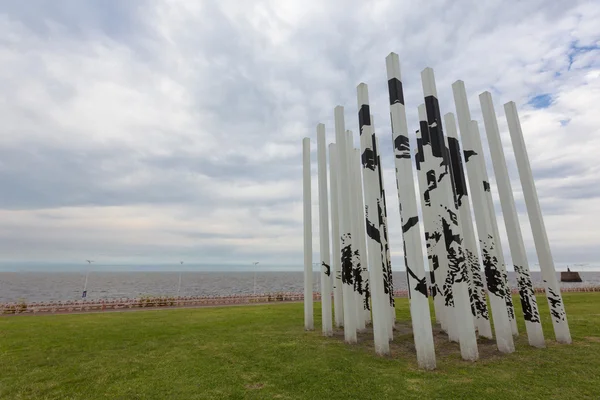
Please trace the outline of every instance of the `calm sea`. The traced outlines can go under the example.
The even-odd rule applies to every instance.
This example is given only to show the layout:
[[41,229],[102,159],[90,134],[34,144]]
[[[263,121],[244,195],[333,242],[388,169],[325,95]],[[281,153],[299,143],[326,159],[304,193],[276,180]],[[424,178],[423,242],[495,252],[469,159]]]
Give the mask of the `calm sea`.
[[[85,272],[0,272],[0,303],[22,301],[62,301],[80,299],[85,281]],[[102,299],[131,298],[143,296],[173,296],[177,294],[180,274],[176,272],[99,272],[91,271],[88,276],[87,299]],[[181,272],[181,285],[178,292],[182,296],[247,294],[252,294],[255,289],[253,272],[189,272]],[[256,293],[276,292],[280,291],[303,292],[303,272],[256,272],[256,274]],[[583,283],[560,283],[564,287],[600,286],[600,272],[596,271],[580,272]],[[393,275],[395,289],[406,290],[406,272],[395,271]],[[542,287],[541,273],[532,271],[532,278],[535,286]],[[509,279],[511,287],[516,288],[515,274],[509,271]],[[314,290],[319,291],[319,276],[315,272]]]

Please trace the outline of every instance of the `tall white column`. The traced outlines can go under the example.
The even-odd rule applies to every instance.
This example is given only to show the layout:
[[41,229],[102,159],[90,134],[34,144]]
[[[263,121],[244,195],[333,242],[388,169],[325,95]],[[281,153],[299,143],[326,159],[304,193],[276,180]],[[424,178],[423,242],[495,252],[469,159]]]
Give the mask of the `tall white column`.
[[329,239],[329,221],[328,202],[326,142],[325,133],[325,126],[322,124],[317,124],[317,141],[318,175],[319,205],[320,246],[321,264],[321,294],[322,316],[322,331],[325,336],[331,336],[333,333],[332,318],[332,292],[331,269]]
[[357,332],[356,307],[352,275],[353,271],[353,250],[351,232],[351,220],[352,218],[350,205],[348,200],[350,197],[350,185],[346,139],[344,114],[344,110],[342,106],[338,106],[334,108],[336,142],[336,146],[338,158],[339,178],[340,189],[338,192],[340,225],[340,235],[341,239],[340,252],[341,267],[342,271],[344,316],[344,329],[345,341],[348,343],[356,343],[357,339]]
[[438,185],[438,176],[445,172],[441,170],[443,166],[433,157],[433,153],[425,105],[421,103],[418,107],[419,124],[421,137],[421,166],[424,179],[424,189],[422,195],[426,212],[430,216],[429,221],[427,249],[432,253],[432,261],[437,291],[437,295],[440,299],[443,309],[440,313],[442,327],[448,334],[449,340],[458,342],[459,340],[453,308],[454,303],[448,300],[447,291],[453,288],[446,283],[449,261],[443,233],[443,225],[440,212],[445,211],[443,204],[448,202]]
[[442,127],[441,115],[438,102],[434,74],[432,68],[425,68],[421,74],[429,130],[428,134],[429,138],[432,158],[436,167],[433,171],[437,178],[438,191],[434,188],[433,192],[439,192],[438,214],[446,249],[448,262],[448,272],[444,286],[448,286],[444,292],[446,302],[450,307],[454,306],[454,316],[456,320],[456,325],[463,359],[474,360],[478,358],[477,341],[470,306],[468,290],[468,272],[463,252],[462,241],[462,233],[460,227],[460,220],[453,193],[452,182],[452,171]]
[[350,179],[350,191],[348,199],[351,209],[351,228],[353,251],[353,279],[356,310],[356,316],[357,320],[356,325],[359,332],[365,331],[366,327],[364,316],[364,289],[362,277],[362,260],[363,256],[360,241],[360,220],[357,197],[358,192],[356,170],[354,163],[356,162],[353,144],[353,134],[350,130],[346,130],[346,138],[348,161],[348,172]]
[[487,91],[479,95],[492,162],[498,188],[499,195],[513,263],[516,275],[526,328],[530,345],[537,347],[545,347],[544,337],[534,290],[530,275],[529,267],[516,208],[502,144],[491,93]]
[[463,146],[463,152],[467,168],[469,185],[475,214],[475,220],[479,237],[481,254],[489,296],[498,350],[504,353],[512,353],[515,349],[513,340],[507,299],[510,294],[501,266],[503,260],[501,247],[499,247],[500,238],[496,235],[492,222],[495,218],[495,212],[489,210],[490,187],[477,122],[469,120],[471,117],[464,82],[459,80],[452,85],[458,120]]
[[365,217],[371,289],[374,341],[377,354],[389,354],[388,317],[389,300],[383,289],[383,278],[384,274],[382,258],[382,248],[378,209],[379,191],[379,177],[375,169],[376,160],[373,149],[373,131],[371,123],[367,86],[361,83],[357,89],[358,111],[361,151],[362,151],[361,162],[363,170],[363,180],[365,204]]
[[313,309],[313,284],[312,261],[312,229],[311,196],[311,173],[310,150],[310,138],[304,138],[302,143],[303,145],[303,207],[304,229],[304,312],[305,330],[314,330]]
[[455,191],[464,241],[463,249],[467,265],[471,285],[469,289],[471,300],[472,311],[475,318],[476,325],[480,335],[489,339],[493,338],[481,272],[481,266],[477,248],[477,243],[472,220],[467,187],[463,164],[461,148],[458,138],[455,119],[453,113],[446,113],[444,117],[446,128],[450,159],[452,166]]
[[420,229],[414,184],[407,124],[403,94],[400,65],[397,53],[391,53],[386,59],[393,143],[394,147],[397,186],[403,237],[405,265],[408,277],[408,283],[413,333],[419,367],[426,369],[435,369],[436,361],[427,289],[427,281],[425,272]]
[[546,294],[550,309],[556,340],[561,343],[571,343],[571,336],[563,301],[557,279],[553,260],[534,181],[520,123],[516,106],[514,102],[508,102],[504,106],[510,134],[526,205],[542,276],[546,287]]
[[354,159],[353,166],[355,170],[356,184],[357,189],[356,193],[357,203],[357,216],[359,246],[361,258],[361,273],[363,297],[363,313],[365,324],[371,323],[371,298],[370,281],[368,271],[368,258],[366,240],[365,209],[364,202],[364,192],[362,179],[361,156],[360,149],[356,148],[354,149]]
[[329,144],[330,174],[330,192],[331,218],[332,258],[332,274],[333,282],[334,310],[335,324],[338,328],[343,327],[343,308],[342,281],[340,255],[340,233],[338,211],[339,207],[338,198],[338,162],[336,146],[334,143]]
[[[431,292],[434,302],[436,320],[440,325],[443,331],[447,331],[447,325],[444,316],[444,301],[439,283],[443,283],[442,270],[439,266],[439,261],[436,253],[434,250],[435,241],[433,235],[434,227],[430,197],[428,191],[427,175],[428,167],[424,155],[421,132],[420,129],[416,131],[416,137],[417,147],[415,157],[419,187],[422,214],[423,214],[424,235],[429,266]],[[426,120],[419,121],[426,126]],[[424,107],[423,109],[423,118],[425,118]]]
[[[384,287],[389,299],[389,315],[388,322],[390,340],[393,340],[393,330],[395,326],[396,316],[392,268],[391,263],[391,256],[390,251],[387,218],[387,212],[385,188],[383,177],[383,168],[381,162],[379,140],[375,132],[373,135],[373,146],[375,155],[377,159],[376,168],[379,177],[380,199],[379,204],[380,222],[382,235],[383,253],[384,266],[386,270]],[[371,114],[371,122],[374,128],[374,118]]]

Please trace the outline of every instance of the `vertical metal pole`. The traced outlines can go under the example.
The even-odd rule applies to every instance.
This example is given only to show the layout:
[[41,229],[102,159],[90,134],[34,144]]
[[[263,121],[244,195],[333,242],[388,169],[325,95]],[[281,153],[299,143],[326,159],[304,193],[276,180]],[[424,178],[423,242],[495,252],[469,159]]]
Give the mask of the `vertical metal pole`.
[[509,177],[492,98],[490,92],[485,92],[479,95],[486,131],[502,210],[515,272],[516,272],[519,291],[527,333],[530,345],[537,347],[546,347],[535,294],[533,289],[526,252]]
[[416,199],[406,116],[399,59],[397,54],[391,53],[386,60],[393,144],[395,160],[396,178],[403,237],[405,265],[408,277],[408,283],[413,333],[419,367],[426,369],[435,369],[436,361],[427,288],[427,281],[425,273],[421,236]]
[[353,271],[353,249],[351,233],[351,221],[352,217],[349,201],[344,201],[350,197],[350,189],[348,171],[348,162],[344,115],[344,110],[342,106],[337,106],[334,110],[336,141],[336,146],[338,158],[338,174],[340,186],[338,193],[340,222],[340,233],[341,241],[340,250],[343,290],[344,314],[344,334],[346,343],[356,343],[357,339],[356,324],[356,316],[354,294],[353,279],[352,275]]
[[330,168],[330,186],[331,218],[331,227],[332,255],[333,253],[332,262],[333,285],[334,297],[334,309],[335,323],[336,327],[343,327],[344,323],[342,284],[341,266],[340,257],[340,231],[338,194],[339,190],[338,167],[338,160],[336,146],[334,143],[329,144]]
[[331,299],[332,293],[331,270],[329,239],[329,224],[327,174],[327,166],[325,128],[324,124],[318,124],[317,129],[318,175],[319,205],[319,223],[320,227],[319,231],[320,243],[321,269],[321,294],[322,316],[322,330],[324,335],[329,336],[333,335],[332,316],[332,308]]
[[507,305],[507,299],[510,295],[501,267],[502,263],[500,241],[493,228],[492,219],[496,217],[494,212],[490,212],[488,198],[490,188],[487,173],[477,122],[470,119],[471,117],[464,82],[458,80],[452,85],[463,148],[463,152],[467,168],[469,185],[475,214],[475,220],[479,237],[481,254],[494,324],[497,346],[500,352],[511,353],[515,351]]
[[305,330],[314,330],[313,307],[313,283],[312,260],[312,239],[311,186],[310,138],[303,138],[303,195],[304,239],[304,314]]
[[504,106],[510,134],[526,205],[542,276],[546,287],[546,293],[557,342],[569,344],[572,340],[559,285],[557,281],[554,263],[546,231],[535,185],[521,127],[515,102],[508,102]]
[[444,116],[450,155],[453,171],[454,185],[456,192],[457,205],[459,212],[464,240],[464,251],[471,285],[469,289],[471,300],[472,311],[475,318],[476,325],[480,335],[487,338],[492,339],[493,337],[490,324],[489,315],[481,271],[481,267],[480,260],[477,249],[477,243],[472,220],[462,154],[457,132],[455,119],[453,113],[448,113]]

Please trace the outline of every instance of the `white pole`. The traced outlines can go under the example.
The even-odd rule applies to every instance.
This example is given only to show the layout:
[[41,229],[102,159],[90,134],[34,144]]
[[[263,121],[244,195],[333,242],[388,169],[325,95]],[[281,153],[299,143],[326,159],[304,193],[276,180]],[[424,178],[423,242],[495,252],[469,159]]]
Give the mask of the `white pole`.
[[344,110],[342,106],[338,106],[334,108],[336,142],[336,146],[338,158],[338,172],[340,188],[338,192],[339,207],[340,231],[341,244],[340,247],[340,253],[343,287],[344,319],[344,336],[347,343],[357,343],[356,320],[356,316],[352,275],[353,271],[353,264],[352,255],[353,251],[351,233],[351,222],[352,216],[349,202],[345,200],[350,197],[350,189],[348,171],[348,162],[346,140],[344,114]]
[[392,131],[394,149],[397,187],[402,228],[405,258],[405,265],[408,277],[408,284],[413,332],[419,367],[426,369],[435,369],[436,361],[427,288],[427,279],[425,273],[421,236],[414,184],[407,124],[402,87],[400,64],[397,54],[391,53],[386,60]]
[[256,296],[256,288],[257,270],[257,264],[258,266],[259,262],[253,262],[254,269],[253,286],[253,295]]
[[[379,152],[379,140],[375,133],[373,135],[373,146],[375,157],[377,158],[376,169],[379,179],[379,199],[378,206],[380,229],[382,233],[383,259],[385,272],[384,273],[384,290],[387,294],[388,298],[388,332],[390,341],[393,340],[393,330],[395,327],[396,316],[392,269],[391,264],[391,257],[389,243],[389,238],[387,224],[387,211],[385,193],[385,187],[383,179],[383,169],[381,163],[381,158]],[[371,114],[371,122],[374,131],[374,118]]]
[[514,269],[516,273],[520,296],[529,344],[536,347],[545,347],[544,337],[534,290],[530,275],[529,267],[516,208],[502,144],[491,94],[487,91],[479,95],[493,166],[510,248]]
[[180,295],[181,281],[182,276],[181,275],[181,271],[179,271],[178,284],[177,293],[177,297],[181,296]]
[[537,193],[520,123],[516,106],[514,102],[508,102],[504,106],[510,134],[529,218],[542,275],[546,288],[546,294],[550,309],[556,340],[561,343],[571,343],[571,336],[558,281],[557,283],[555,268],[545,227]]
[[[434,248],[434,237],[432,233],[434,231],[434,227],[431,203],[428,191],[427,175],[428,167],[424,155],[421,132],[420,129],[416,131],[417,148],[415,157],[420,194],[421,207],[425,232],[424,233],[428,258],[432,295],[434,302],[436,320],[444,331],[447,331],[447,327],[446,320],[444,316],[444,301],[441,286],[444,280],[442,276],[443,270],[439,266],[439,261]],[[426,124],[426,120],[421,122]],[[427,197],[425,199],[425,193],[427,193]]]
[[304,244],[304,310],[305,330],[314,330],[313,309],[313,283],[312,260],[312,234],[311,191],[311,172],[310,149],[310,138],[303,138],[303,190]]
[[462,358],[468,360],[476,360],[478,356],[477,341],[471,310],[468,291],[468,271],[463,252],[463,242],[459,216],[453,193],[452,180],[452,171],[445,139],[443,133],[442,124],[433,69],[425,68],[421,74],[429,128],[428,136],[431,143],[432,159],[439,167],[433,170],[437,178],[441,201],[438,206],[441,224],[448,257],[448,271],[446,283],[450,286],[446,292],[446,302],[453,304]]
[[492,218],[495,218],[495,214],[489,211],[489,205],[487,198],[489,191],[489,184],[477,122],[470,120],[470,112],[464,82],[459,80],[452,85],[458,120],[469,181],[481,251],[493,320],[497,346],[500,352],[511,353],[515,351],[507,305],[507,291],[510,296],[501,268],[501,250],[498,246],[500,239],[495,234],[492,224]]
[[[499,233],[497,218],[495,210],[494,201],[491,192],[487,170],[487,169],[481,171],[482,176],[485,176],[483,184],[485,189],[484,193],[484,197],[487,204],[487,211],[490,215],[490,225],[492,229],[493,235],[497,239],[495,244],[496,250],[495,254],[499,262],[499,266],[502,277],[503,284],[505,287],[505,301],[507,309],[509,321],[511,326],[512,334],[517,335],[518,331],[512,298],[512,293],[508,282],[507,275],[506,264],[502,247],[500,232]],[[485,160],[480,137],[479,127],[477,127],[477,137],[473,143],[477,146],[476,150],[482,155],[482,160]]]
[[377,354],[382,355],[389,354],[388,317],[389,300],[383,289],[382,251],[381,234],[379,223],[378,203],[379,197],[379,177],[375,170],[376,161],[373,149],[373,130],[371,124],[367,85],[361,83],[357,89],[358,111],[361,150],[362,150],[361,162],[363,170],[363,179],[365,198],[365,219],[367,239],[369,267],[373,316],[373,326],[375,350]]
[[364,193],[362,181],[361,167],[361,154],[360,149],[354,148],[354,158],[353,167],[355,172],[356,184],[357,217],[359,249],[361,257],[360,272],[362,283],[363,318],[366,324],[371,323],[371,299],[370,281],[368,273],[368,259],[366,241],[366,229],[365,220]]
[[87,270],[84,283],[83,293],[82,291],[82,298],[86,298],[87,296],[87,289],[88,279],[90,271],[88,268],[88,272]]
[[343,316],[342,287],[342,280],[340,258],[340,237],[339,218],[338,214],[339,210],[338,195],[339,190],[338,169],[338,162],[336,144],[329,144],[330,171],[330,184],[331,220],[332,230],[331,228],[332,251],[333,256],[332,268],[333,280],[335,325],[339,328],[344,326]]
[[320,239],[321,271],[321,285],[322,325],[322,331],[325,336],[331,336],[333,333],[332,320],[332,307],[331,300],[332,292],[330,252],[329,243],[329,220],[328,203],[326,141],[325,138],[325,126],[318,123],[317,128],[318,183],[319,191],[319,219],[320,229],[319,233]]
[[452,164],[454,183],[459,213],[464,240],[464,245],[463,249],[465,256],[471,285],[469,289],[470,293],[472,310],[480,336],[492,339],[493,337],[490,324],[489,315],[481,271],[481,267],[480,260],[477,249],[477,243],[472,220],[467,187],[463,164],[462,154],[457,132],[455,119],[453,113],[447,113],[444,117],[446,128],[450,159]]
[[354,292],[356,308],[356,325],[359,332],[365,331],[366,327],[364,316],[364,308],[362,272],[362,268],[361,264],[362,256],[360,242],[360,227],[357,197],[357,193],[359,189],[357,185],[356,169],[354,165],[355,161],[353,142],[353,133],[347,129],[346,134],[346,139],[348,163],[348,175],[350,179],[350,191],[348,199],[351,210],[351,231],[353,251],[353,276]]
[[457,323],[455,317],[452,290],[452,285],[448,283],[449,267],[448,254],[443,232],[444,226],[442,219],[450,202],[449,195],[443,192],[438,183],[439,176],[447,173],[439,158],[442,157],[443,152],[442,148],[436,149],[438,156],[434,157],[425,104],[418,105],[419,124],[422,138],[422,153],[424,172],[426,179],[426,189],[423,194],[425,201],[429,204],[431,216],[431,228],[428,235],[429,239],[428,245],[433,255],[434,272],[438,294],[441,298],[443,306],[442,319],[442,328],[445,327],[450,341],[459,342]]

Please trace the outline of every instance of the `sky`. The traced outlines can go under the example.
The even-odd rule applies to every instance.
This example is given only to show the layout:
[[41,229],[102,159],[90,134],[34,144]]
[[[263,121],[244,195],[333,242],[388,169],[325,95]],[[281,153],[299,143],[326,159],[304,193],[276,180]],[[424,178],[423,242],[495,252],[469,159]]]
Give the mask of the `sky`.
[[[357,1],[121,0],[0,1],[0,262],[82,263],[86,258],[101,263],[169,263],[181,260],[192,263],[302,265],[302,137],[311,137],[313,168],[313,224],[315,261],[319,252],[316,150],[316,124],[325,123],[329,142],[334,141],[333,110],[338,104],[345,107],[347,129],[357,132],[356,85],[368,83],[375,126],[381,142],[394,269],[403,269],[402,238],[394,173],[384,57],[393,51],[400,56],[410,132],[418,127],[416,108],[423,100],[419,71],[427,67],[434,68],[442,113],[455,112],[450,84],[459,78],[465,81],[473,117],[481,122],[478,94],[488,89],[493,96],[530,264],[537,261],[502,105],[511,100],[517,103],[553,254],[558,263],[580,263],[600,261],[600,23],[599,1],[530,0],[526,1]],[[510,261],[506,238],[503,247]],[[498,216],[501,210],[494,191]]]

